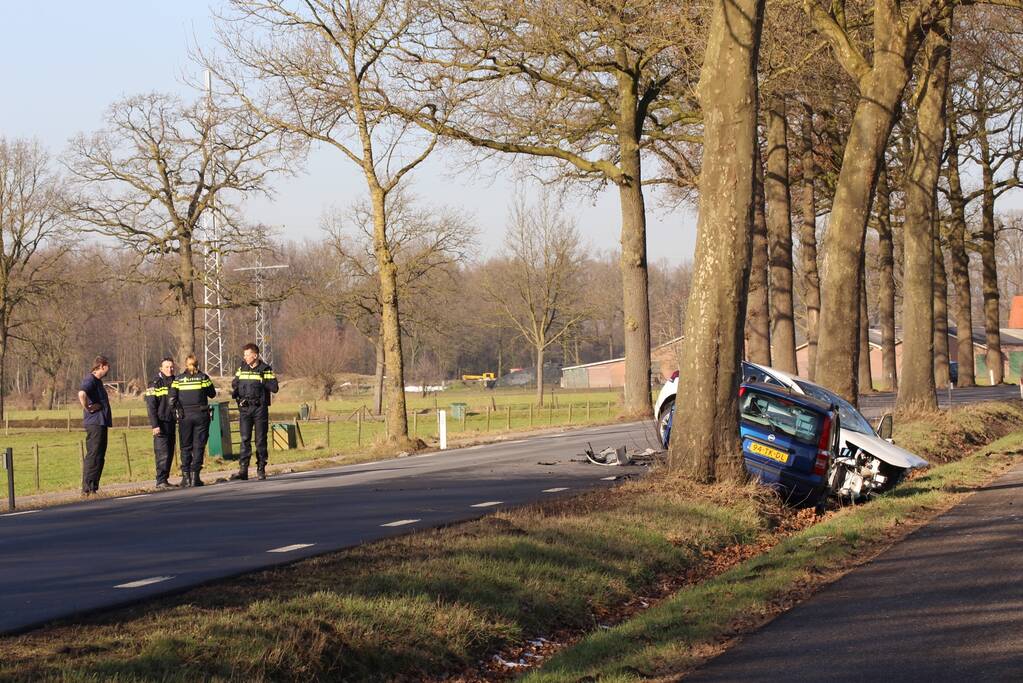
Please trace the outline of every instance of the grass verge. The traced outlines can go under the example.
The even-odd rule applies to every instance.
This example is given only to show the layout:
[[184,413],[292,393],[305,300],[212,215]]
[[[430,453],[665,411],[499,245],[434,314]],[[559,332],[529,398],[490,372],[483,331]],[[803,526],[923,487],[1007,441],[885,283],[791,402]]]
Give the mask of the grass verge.
[[[1016,434],[959,463],[937,467],[875,503],[835,513],[805,532],[790,533],[799,520],[758,487],[699,486],[664,475],[629,483],[617,489],[495,514],[471,523],[402,537],[195,589],[181,595],[0,640],[0,680],[126,681],[261,680],[421,680],[457,676],[494,678],[507,672],[491,665],[493,655],[515,653],[527,640],[541,635],[556,643],[579,642],[530,675],[539,680],[629,680],[685,670],[716,650],[722,638],[772,614],[801,591],[867,553],[905,526],[948,506],[1010,462],[1008,452],[1023,445],[1023,434]],[[712,579],[717,570],[767,548],[771,549]]]

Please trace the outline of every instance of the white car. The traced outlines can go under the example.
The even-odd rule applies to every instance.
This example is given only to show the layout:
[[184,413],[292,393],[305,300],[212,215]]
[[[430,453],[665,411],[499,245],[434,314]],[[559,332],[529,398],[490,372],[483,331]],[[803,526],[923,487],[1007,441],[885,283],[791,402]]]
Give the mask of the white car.
[[[742,366],[743,382],[763,382],[830,403],[838,408],[840,421],[840,456],[834,459],[829,470],[829,483],[833,492],[843,498],[857,499],[888,490],[897,484],[909,470],[930,466],[928,462],[910,452],[895,445],[891,439],[892,420],[890,414],[882,418],[876,431],[865,417],[852,405],[834,393],[808,380],[771,368],[743,361]],[[677,371],[663,386],[655,404],[659,435],[666,448],[669,441],[678,385]]]

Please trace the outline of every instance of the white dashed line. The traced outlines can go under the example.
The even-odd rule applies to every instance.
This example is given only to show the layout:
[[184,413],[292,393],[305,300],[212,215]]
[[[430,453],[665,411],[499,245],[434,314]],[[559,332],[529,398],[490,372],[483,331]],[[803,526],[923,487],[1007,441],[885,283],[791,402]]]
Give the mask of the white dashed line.
[[404,519],[380,525],[382,527],[397,527],[416,523],[422,520],[419,519]]
[[503,504],[503,501],[487,501],[489,502],[484,502],[472,505],[469,507],[476,508],[481,508],[494,506]]
[[568,487],[558,487],[556,488],[552,488],[541,491],[544,493],[556,493],[568,490]]
[[138,588],[166,581],[175,577],[171,576],[158,576],[113,586],[117,589],[129,589]]
[[273,549],[266,551],[269,553],[286,553],[305,548],[310,547],[315,544],[294,544]]
[[143,497],[144,497],[150,494],[135,494],[137,495],[133,495],[118,497],[117,500],[125,500]]
[[7,513],[0,516],[5,517],[17,516],[31,514],[39,512],[41,510],[28,510],[26,511]]

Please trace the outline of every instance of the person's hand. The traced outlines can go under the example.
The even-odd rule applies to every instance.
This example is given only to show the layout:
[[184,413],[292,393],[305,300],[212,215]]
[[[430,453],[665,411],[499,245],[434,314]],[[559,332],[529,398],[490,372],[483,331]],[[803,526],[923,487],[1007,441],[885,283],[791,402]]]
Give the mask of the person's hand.
[[152,430],[154,436],[158,436],[162,433],[160,427],[154,427]]

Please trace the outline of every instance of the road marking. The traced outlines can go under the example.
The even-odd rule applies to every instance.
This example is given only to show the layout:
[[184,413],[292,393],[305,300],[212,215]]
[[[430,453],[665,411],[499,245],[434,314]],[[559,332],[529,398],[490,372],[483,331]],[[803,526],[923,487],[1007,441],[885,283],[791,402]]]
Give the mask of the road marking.
[[31,514],[41,511],[37,509],[35,510],[30,510],[17,512],[7,513],[0,516],[7,517],[13,516],[17,516]]
[[611,476],[607,477],[601,478],[602,481],[613,481],[617,479],[619,477],[615,476]]
[[476,508],[481,508],[494,506],[503,504],[503,501],[487,501],[489,502],[484,502],[472,505],[469,507]]
[[552,488],[541,491],[544,493],[555,493],[564,491],[568,490],[568,487],[555,487],[557,488]]
[[137,495],[133,495],[118,497],[117,500],[125,500],[142,497],[149,495],[150,494],[135,494]]
[[175,577],[171,576],[158,576],[113,586],[117,589],[129,589],[138,588],[166,581]]
[[382,527],[397,527],[416,523],[422,520],[419,519],[404,519],[380,525]]
[[286,553],[305,548],[310,547],[315,544],[294,544],[273,549],[266,551],[269,553]]

